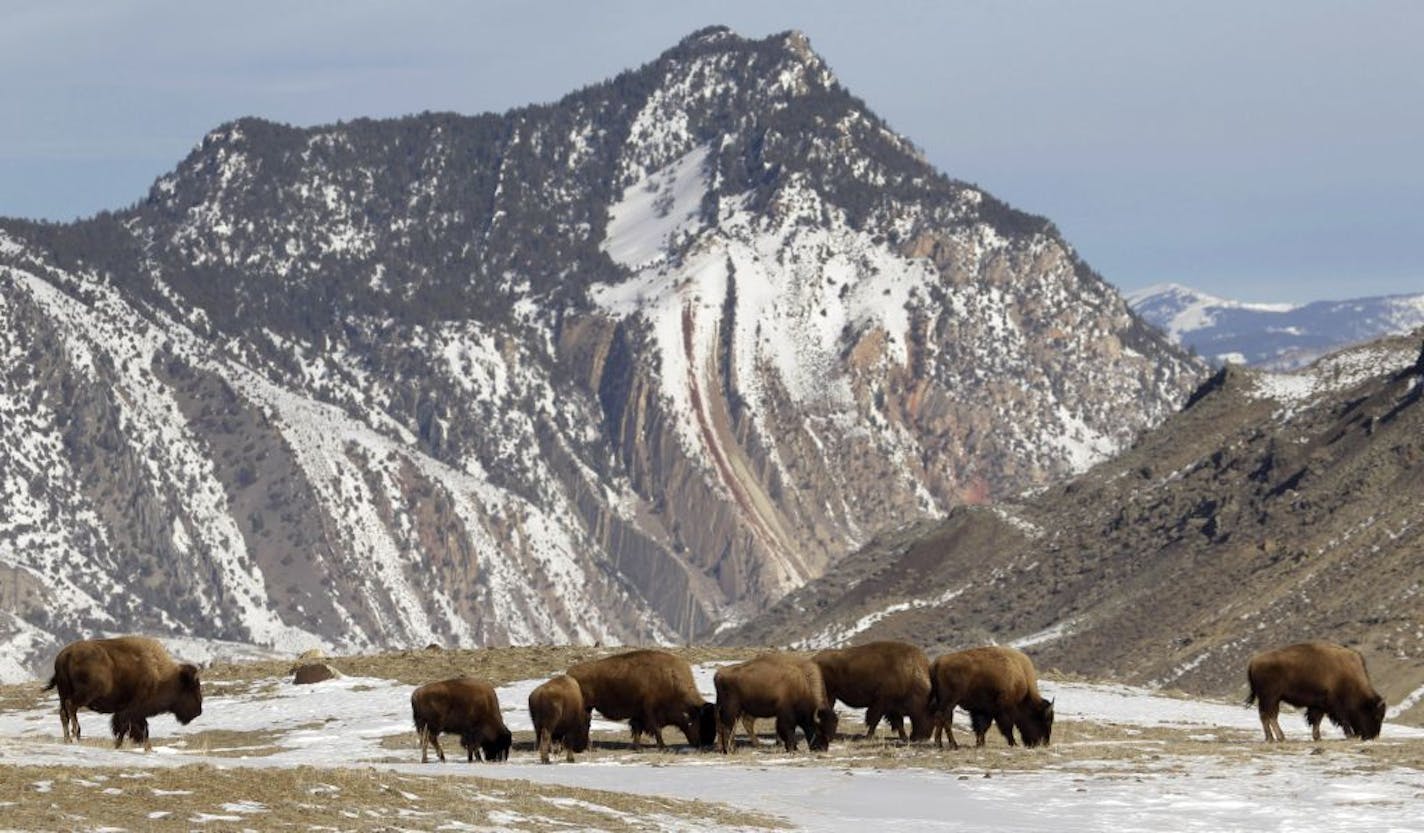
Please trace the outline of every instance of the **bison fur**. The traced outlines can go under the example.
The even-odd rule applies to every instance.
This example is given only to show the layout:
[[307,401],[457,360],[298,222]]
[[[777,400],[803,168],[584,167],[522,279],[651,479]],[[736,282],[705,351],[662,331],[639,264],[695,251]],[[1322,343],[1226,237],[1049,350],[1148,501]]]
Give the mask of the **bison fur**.
[[838,720],[818,665],[810,660],[787,654],[766,654],[749,661],[719,669],[713,677],[717,695],[718,745],[723,754],[733,751],[732,736],[736,723],[748,716],[774,718],[778,737],[787,751],[796,751],[796,728],[801,729],[811,750],[816,751],[827,749],[836,732]]
[[1010,746],[1015,745],[1014,730],[1017,729],[1024,746],[1048,745],[1050,739],[1054,715],[1053,702],[1042,699],[1037,688],[1036,672],[1030,659],[1019,650],[1001,646],[986,646],[939,656],[931,665],[930,708],[937,720],[934,732],[937,745],[942,746],[941,733],[947,735],[950,748],[957,748],[951,725],[954,708],[961,707],[969,712],[977,746],[984,746],[989,726],[996,725]]
[[1284,741],[1284,735],[1278,721],[1280,703],[1305,708],[1314,741],[1321,740],[1320,723],[1326,716],[1348,736],[1369,740],[1379,735],[1386,712],[1386,703],[1372,686],[1363,657],[1355,650],[1324,641],[1310,641],[1260,653],[1249,661],[1247,674],[1250,690],[1247,703],[1257,702],[1260,718],[1267,741]]
[[713,744],[716,732],[714,707],[705,701],[696,688],[690,663],[668,652],[654,649],[639,649],[574,665],[565,672],[578,683],[586,711],[595,709],[609,720],[628,720],[635,748],[640,745],[643,733],[651,733],[659,749],[666,749],[661,729],[669,725],[679,727],[690,745],[707,748]]
[[[828,695],[832,702],[838,700],[853,708],[865,708],[866,738],[872,738],[882,717],[886,717],[902,741],[929,739],[932,728],[929,706],[930,679],[928,657],[917,646],[895,641],[878,641],[846,648],[824,650],[811,657],[821,670]],[[907,716],[911,722],[911,732],[907,737],[903,721]]]
[[550,752],[555,743],[562,745],[568,762],[574,762],[574,752],[585,752],[589,745],[590,711],[586,709],[578,683],[567,675],[560,675],[538,686],[529,695],[528,706],[536,737],[541,763],[550,763]]
[[44,690],[56,689],[60,700],[60,717],[65,743],[81,739],[77,711],[85,707],[97,712],[111,714],[111,726],[116,748],[122,745],[125,735],[151,752],[147,719],[158,714],[171,713],[185,726],[202,713],[202,694],[197,665],[176,663],[158,640],[136,636],[76,641],[63,648],[55,658],[53,675]]
[[441,762],[446,760],[439,742],[440,733],[459,734],[462,747],[467,751],[467,761],[473,762],[482,751],[484,761],[502,761],[507,759],[512,742],[512,733],[505,727],[495,691],[489,683],[469,676],[421,685],[411,695],[411,705],[414,724],[421,741],[421,762],[428,763],[428,747],[433,745]]

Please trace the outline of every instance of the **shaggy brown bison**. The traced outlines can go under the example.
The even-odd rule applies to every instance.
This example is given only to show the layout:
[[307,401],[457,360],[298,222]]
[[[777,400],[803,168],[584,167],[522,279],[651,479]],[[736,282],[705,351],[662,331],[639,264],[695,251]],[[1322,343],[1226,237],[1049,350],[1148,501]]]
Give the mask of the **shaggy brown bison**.
[[488,682],[469,677],[461,677],[420,686],[412,693],[411,701],[413,720],[421,741],[421,762],[428,763],[428,747],[433,745],[441,762],[446,761],[438,736],[444,732],[459,734],[461,746],[467,750],[467,761],[473,762],[478,754],[477,745],[485,761],[499,761],[507,759],[513,738],[503,721],[495,691]]
[[589,744],[590,712],[585,708],[578,682],[565,675],[560,675],[535,688],[528,697],[528,706],[537,740],[541,763],[550,763],[550,752],[554,743],[562,744],[568,762],[574,762],[574,752],[584,752]]
[[1053,703],[1039,696],[1035,672],[1031,660],[1019,650],[1000,646],[986,646],[939,656],[930,667],[931,685],[929,708],[936,718],[935,735],[936,744],[942,747],[941,732],[948,735],[950,748],[958,748],[952,732],[951,721],[955,707],[962,707],[970,713],[977,746],[983,746],[989,725],[996,724],[1010,746],[1015,745],[1013,730],[1017,728],[1025,746],[1048,745],[1054,717]]
[[797,749],[795,730],[800,727],[811,750],[825,750],[834,736],[838,721],[818,666],[810,660],[786,654],[767,654],[749,661],[719,669],[714,676],[717,699],[718,744],[721,751],[726,754],[733,749],[732,734],[737,721],[747,716],[776,718],[776,734],[788,752]]
[[1249,662],[1247,675],[1250,688],[1247,704],[1258,701],[1259,714],[1267,741],[1284,741],[1284,736],[1278,721],[1280,703],[1305,708],[1314,741],[1321,740],[1320,723],[1326,716],[1347,734],[1369,740],[1378,736],[1386,713],[1386,703],[1371,684],[1363,657],[1357,651],[1328,642],[1312,641],[1256,654]]
[[689,663],[669,652],[652,649],[639,649],[574,665],[565,672],[578,683],[586,710],[596,709],[607,719],[629,721],[635,747],[640,745],[642,733],[651,733],[660,749],[666,748],[661,731],[664,726],[677,726],[693,746],[710,747],[715,735],[715,708],[705,701],[697,690]]
[[57,689],[65,743],[81,739],[77,713],[80,707],[111,714],[111,727],[117,749],[126,735],[135,743],[142,742],[147,751],[153,750],[148,735],[148,717],[171,712],[184,726],[202,713],[202,697],[198,666],[176,663],[157,640],[145,637],[126,636],[113,638],[76,641],[63,648],[55,658],[53,676],[43,690]]
[[[831,702],[838,700],[853,708],[865,708],[866,738],[873,738],[882,716],[887,717],[902,741],[929,739],[932,727],[928,706],[930,688],[929,661],[922,649],[906,643],[893,641],[878,641],[848,648],[823,650],[811,658],[820,668]],[[903,723],[905,716],[911,719],[911,734],[907,737]]]

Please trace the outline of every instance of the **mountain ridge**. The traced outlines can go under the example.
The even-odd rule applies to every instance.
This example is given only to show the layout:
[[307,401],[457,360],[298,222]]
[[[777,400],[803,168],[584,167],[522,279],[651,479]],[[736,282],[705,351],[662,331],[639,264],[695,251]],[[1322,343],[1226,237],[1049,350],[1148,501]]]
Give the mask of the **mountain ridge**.
[[1233,361],[1273,370],[1298,370],[1328,352],[1383,336],[1402,334],[1424,324],[1424,294],[1404,294],[1296,304],[1255,303],[1227,300],[1174,283],[1152,285],[1125,294],[1130,305],[1153,325],[1165,331],[1174,342],[1220,362]]
[[796,32],[752,42],[722,30],[703,30],[646,65],[548,104],[477,116],[432,115],[295,129],[247,118],[217,128],[134,208],[67,225],[0,221],[0,345],[15,369],[1,380],[0,485],[13,514],[0,523],[0,639],[34,661],[67,637],[104,629],[152,630],[196,638],[357,648],[406,644],[688,640],[760,610],[882,527],[1046,483],[1128,444],[1138,430],[1167,416],[1203,371],[1138,319],[1047,223],[937,172],[842,87]]

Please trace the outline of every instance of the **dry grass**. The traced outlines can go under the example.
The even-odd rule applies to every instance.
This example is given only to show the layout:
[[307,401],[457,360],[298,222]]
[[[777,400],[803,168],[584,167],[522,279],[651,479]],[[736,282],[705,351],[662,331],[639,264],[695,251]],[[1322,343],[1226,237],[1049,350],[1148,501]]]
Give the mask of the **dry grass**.
[[[629,649],[580,646],[532,646],[473,649],[418,649],[319,659],[345,675],[388,679],[412,685],[463,675],[479,677],[497,686],[516,681],[554,675],[579,662],[624,651]],[[270,660],[238,663],[217,663],[204,670],[202,679],[220,684],[267,683],[274,679],[289,679],[295,667],[307,661]],[[763,649],[740,648],[680,647],[667,649],[694,664],[708,661],[750,659]]]
[[225,768],[197,764],[171,769],[142,769],[80,772],[71,767],[0,767],[0,803],[6,828],[32,830],[124,829],[129,830],[241,830],[365,831],[463,829],[466,824],[487,829],[562,830],[571,828],[630,831],[700,828],[768,829],[788,826],[783,819],[701,801],[668,799],[464,776],[409,775],[366,769],[266,768]]

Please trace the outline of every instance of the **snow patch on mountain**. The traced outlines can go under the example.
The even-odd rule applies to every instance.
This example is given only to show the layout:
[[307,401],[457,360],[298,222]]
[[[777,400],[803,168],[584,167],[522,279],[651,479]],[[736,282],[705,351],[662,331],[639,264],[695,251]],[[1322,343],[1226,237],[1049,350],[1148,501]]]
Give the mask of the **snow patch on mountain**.
[[895,603],[863,616],[855,622],[844,625],[832,625],[811,636],[793,643],[791,647],[797,650],[816,650],[844,646],[849,644],[853,638],[867,631],[881,621],[897,613],[905,611],[939,607],[948,603],[963,593],[966,588],[962,586],[952,587],[935,597],[926,599],[914,599],[904,602]]
[[1413,365],[1419,353],[1406,347],[1384,343],[1355,349],[1348,349],[1323,358],[1303,370],[1291,373],[1262,373],[1254,376],[1253,394],[1259,398],[1271,399],[1283,405],[1276,418],[1285,418],[1321,397],[1349,389],[1382,373],[1398,371]]
[[709,147],[701,146],[626,189],[621,200],[610,208],[606,237],[600,247],[616,262],[632,270],[638,270],[666,258],[670,250],[684,235],[694,233],[700,228],[701,203],[708,186],[706,167]]

